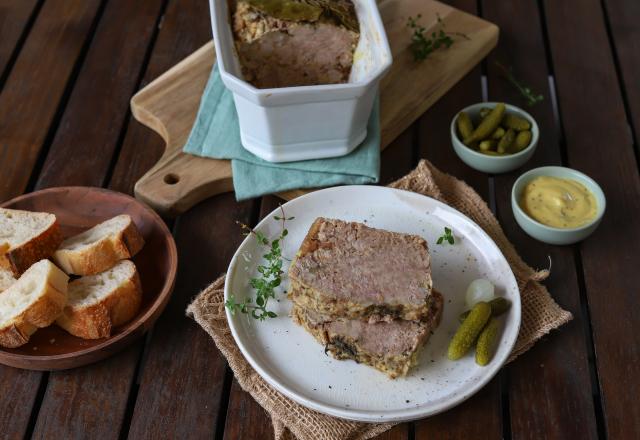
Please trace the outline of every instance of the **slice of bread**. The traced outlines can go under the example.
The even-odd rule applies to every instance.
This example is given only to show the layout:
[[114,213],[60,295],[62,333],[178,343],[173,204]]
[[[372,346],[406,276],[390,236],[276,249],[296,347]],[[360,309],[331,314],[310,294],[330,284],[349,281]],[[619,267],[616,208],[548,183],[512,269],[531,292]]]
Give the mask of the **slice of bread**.
[[141,284],[135,264],[129,260],[123,260],[118,263],[113,268],[99,274],[83,277],[69,283],[69,300],[63,312],[56,321],[58,325],[73,335],[86,339],[96,339],[110,336],[112,328],[122,325],[129,321],[138,313],[142,298]]
[[7,269],[3,268],[0,268],[0,293],[4,291],[12,285],[16,280],[12,272]]
[[35,263],[43,259],[49,258],[62,242],[63,239],[55,215],[47,213],[33,212],[0,208],[0,266],[12,271],[15,276],[19,276]]
[[112,268],[118,261],[130,258],[136,254],[144,245],[144,240],[129,215],[120,215],[103,222],[80,234],[65,240],[53,256],[54,260],[66,273],[84,276],[96,274]]
[[67,301],[68,276],[48,260],[41,260],[33,265],[14,283],[0,295],[0,345],[5,347],[14,348],[27,343],[31,335],[39,328],[49,326],[61,313]]

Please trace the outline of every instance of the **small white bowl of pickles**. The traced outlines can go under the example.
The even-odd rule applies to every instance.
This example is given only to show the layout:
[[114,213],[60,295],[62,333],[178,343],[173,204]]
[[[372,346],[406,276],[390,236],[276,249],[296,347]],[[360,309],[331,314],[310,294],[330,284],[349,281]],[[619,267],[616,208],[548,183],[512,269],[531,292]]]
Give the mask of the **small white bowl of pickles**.
[[606,200],[604,193],[598,184],[588,176],[574,169],[557,166],[545,166],[528,171],[518,178],[512,188],[511,201],[513,213],[517,223],[531,237],[549,244],[562,245],[573,244],[586,238],[597,228],[605,212]]
[[508,104],[492,102],[485,102],[472,105],[465,108],[454,117],[450,126],[451,141],[454,149],[459,158],[469,166],[480,171],[493,174],[508,172],[518,168],[528,161],[534,153],[539,139],[539,129],[537,123],[529,113],[517,107]]

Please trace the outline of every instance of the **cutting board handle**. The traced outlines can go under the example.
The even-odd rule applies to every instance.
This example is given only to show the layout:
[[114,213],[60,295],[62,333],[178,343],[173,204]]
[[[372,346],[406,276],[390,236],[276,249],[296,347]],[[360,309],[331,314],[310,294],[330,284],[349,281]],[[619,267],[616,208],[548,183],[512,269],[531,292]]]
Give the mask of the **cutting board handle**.
[[[195,119],[199,102],[215,59],[213,43],[209,42],[191,55],[155,80],[134,96],[131,100],[131,109],[134,117],[140,122],[159,134],[165,140],[166,148],[160,160],[136,183],[134,191],[137,198],[143,201],[162,214],[169,217],[178,215],[205,198],[233,190],[230,162],[226,160],[204,159],[182,153],[182,147]],[[204,160],[207,166],[201,166]]]

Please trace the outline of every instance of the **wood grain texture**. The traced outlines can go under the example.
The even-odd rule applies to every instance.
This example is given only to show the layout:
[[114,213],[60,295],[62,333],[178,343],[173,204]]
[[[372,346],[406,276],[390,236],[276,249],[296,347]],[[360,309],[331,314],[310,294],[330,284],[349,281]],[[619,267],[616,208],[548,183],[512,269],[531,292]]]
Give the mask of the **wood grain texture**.
[[[617,56],[617,63],[621,77],[621,87],[625,95],[631,118],[630,122],[633,126],[636,138],[640,135],[640,84],[637,80],[640,76],[640,31],[638,24],[638,17],[640,17],[640,2],[633,0],[605,0],[603,3],[605,11],[608,17],[609,28],[611,33],[613,47]],[[638,145],[636,145],[636,154],[638,154]]]
[[[137,343],[115,357],[83,368],[51,373],[32,437],[36,439],[67,438],[83,438],[118,439],[124,418],[127,400],[133,382],[136,363],[142,344]],[[108,386],[101,379],[103,377],[109,377]],[[119,396],[125,396],[124,400]]]
[[[382,145],[383,149],[487,54],[496,43],[498,31],[494,25],[434,1],[412,0],[408,1],[386,0],[379,5],[394,57],[393,67],[381,83],[381,111]],[[214,61],[212,44],[209,44],[163,75],[132,98],[132,112],[137,119],[160,134],[168,144],[163,157],[136,185],[136,195],[159,211],[168,215],[177,215],[206,197],[232,189],[231,169],[228,161],[199,158],[181,153],[181,149],[189,133],[195,117],[200,98]],[[471,40],[462,39],[448,50],[435,53],[424,63],[415,64],[409,51],[410,33],[406,26],[407,16],[420,14],[429,29],[436,25],[436,13],[441,16],[448,29],[466,33]],[[284,196],[291,199],[301,192],[289,192]]]
[[100,5],[99,0],[51,0],[44,4],[0,94],[0,165],[3,177],[0,181],[0,201],[6,200],[22,193],[26,187],[69,79]]
[[[141,85],[145,87],[156,78],[199,48],[211,38],[211,30],[208,15],[208,3],[200,0],[174,0],[169,3],[148,65]],[[154,133],[136,122],[131,115],[128,122],[127,130],[112,177],[111,183],[112,187],[124,193],[133,194],[135,182],[159,160],[165,149],[165,142]]]
[[247,439],[264,439],[273,438],[274,433],[271,420],[268,414],[247,392],[243,391],[234,378],[231,388],[224,432],[224,440]]
[[127,117],[129,100],[138,85],[141,70],[145,67],[145,56],[160,14],[163,0],[136,2],[125,0],[111,0],[106,6],[91,42],[81,70],[72,91],[36,185],[37,188],[66,185],[70,183],[77,185],[102,186],[108,173],[112,158],[120,140],[120,134]]
[[[636,396],[640,395],[640,378],[637,374],[637,367],[640,363],[640,322],[636,316],[640,300],[637,294],[637,263],[640,252],[640,231],[635,220],[640,216],[640,179],[608,39],[600,3],[594,0],[560,2],[544,1],[547,27],[552,45],[551,53],[558,89],[559,107],[565,135],[569,165],[586,173],[600,184],[607,197],[607,211],[598,230],[579,246],[591,321],[607,435],[611,438],[640,438],[640,408]],[[593,105],[603,111],[593,111]]]
[[0,395],[0,426],[2,426],[2,437],[9,439],[23,439],[27,431],[30,419],[38,393],[38,389],[43,378],[43,373],[35,371],[22,370],[2,365],[0,368],[0,386],[3,391]]
[[194,295],[224,272],[235,250],[243,238],[235,221],[249,222],[254,207],[252,203],[236,203],[231,194],[226,194],[202,203],[180,217],[176,227],[176,239],[180,250],[179,257],[185,263],[181,267],[175,291],[169,307],[155,326],[148,348],[147,357],[142,370],[141,381],[129,434],[129,438],[212,438],[217,428],[220,403],[222,396],[226,362],[209,337],[194,321],[185,318],[184,311]]
[[[507,102],[521,107],[532,113],[540,128],[539,146],[533,158],[521,169],[510,173],[494,176],[495,196],[498,218],[505,232],[525,260],[534,267],[549,267],[548,257],[553,263],[550,278],[544,283],[560,305],[574,314],[574,320],[507,367],[509,382],[508,402],[510,409],[512,436],[523,439],[556,438],[595,439],[597,435],[592,395],[584,321],[580,305],[579,287],[573,248],[546,245],[527,236],[516,223],[511,210],[511,188],[519,175],[529,169],[545,165],[562,165],[558,128],[555,123],[549,90],[548,73],[543,36],[537,3],[524,0],[515,0],[499,5],[488,1],[483,3],[483,14],[500,25],[502,31],[500,44],[487,60],[489,100]],[[518,79],[545,96],[545,100],[531,108],[527,107],[521,95],[503,76],[496,62],[513,67]],[[512,20],[514,16],[525,16],[531,19],[520,22]],[[529,56],[515,56],[525,52]]]
[[15,51],[18,43],[27,29],[25,29],[30,16],[35,11],[38,1],[36,0],[23,0],[19,1],[9,0],[0,0],[0,79],[4,75],[12,55]]
[[502,439],[501,417],[495,417],[496,408],[491,402],[495,401],[495,396],[500,394],[498,380],[495,378],[471,398],[452,410],[416,422],[415,439],[425,439],[436,438],[440,440],[475,439]]

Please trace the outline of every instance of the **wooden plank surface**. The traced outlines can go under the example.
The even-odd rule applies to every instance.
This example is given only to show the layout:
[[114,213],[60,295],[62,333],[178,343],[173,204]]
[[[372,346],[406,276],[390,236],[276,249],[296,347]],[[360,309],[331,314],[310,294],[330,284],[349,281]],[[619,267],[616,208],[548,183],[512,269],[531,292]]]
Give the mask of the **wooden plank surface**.
[[[534,49],[545,47],[538,7],[536,3],[525,0],[516,0],[499,5],[488,1],[483,3],[483,14],[498,23],[502,30],[501,41],[487,61],[489,101],[505,101],[522,107],[531,112],[539,125],[541,136],[536,154],[523,168],[510,173],[494,176],[495,195],[498,218],[507,235],[527,262],[535,268],[549,267],[548,257],[554,262],[550,279],[544,283],[557,301],[573,313],[575,319],[560,332],[553,332],[544,343],[539,344],[507,368],[509,387],[508,402],[511,421],[511,432],[514,438],[573,438],[588,439],[597,437],[596,418],[593,404],[584,321],[582,315],[574,249],[570,247],[550,246],[539,242],[526,235],[514,221],[511,206],[511,189],[518,176],[526,170],[542,165],[562,165],[558,128],[554,120],[545,51]],[[503,76],[495,62],[512,67],[518,78],[534,90],[545,94],[545,100],[529,109],[523,98]],[[527,16],[528,20],[514,21],[513,16]],[[526,52],[527,56],[517,56]]]
[[615,59],[618,67],[620,84],[628,111],[635,136],[636,148],[636,154],[638,154],[638,143],[637,138],[640,134],[640,83],[638,79],[640,75],[640,26],[638,26],[638,17],[640,17],[640,2],[635,0],[603,0],[603,6],[608,19],[609,31],[611,35]]
[[0,89],[3,82],[2,80],[8,72],[12,55],[19,51],[19,44],[21,39],[25,37],[29,30],[29,18],[37,12],[38,0],[23,0],[19,1],[11,0],[0,0]]
[[43,146],[68,82],[85,42],[91,35],[92,24],[99,10],[100,2],[96,0],[50,0],[44,4],[0,94],[0,163],[3,167],[3,177],[0,181],[0,200],[5,200],[24,192],[34,169],[40,150]]
[[[640,323],[636,311],[640,305],[640,299],[637,294],[637,264],[640,253],[640,231],[635,221],[640,215],[640,180],[632,143],[600,3],[594,0],[560,2],[548,1],[544,3],[549,38],[553,42],[551,51],[558,88],[559,105],[565,138],[569,165],[587,173],[600,184],[607,197],[607,212],[599,228],[592,237],[579,245],[581,265],[591,322],[606,431],[609,438],[640,438],[640,407],[636,396],[640,395],[640,378],[637,374],[637,367],[640,363]],[[602,111],[593,111],[594,106]]]
[[157,25],[164,0],[149,0],[141,2],[132,2],[128,0],[111,0],[107,4],[97,27],[83,64],[80,70],[36,185],[37,188],[70,184],[93,186],[102,186],[109,173],[113,155],[121,141],[120,134],[127,117],[130,96],[137,90],[142,70],[146,63],[146,55]]

